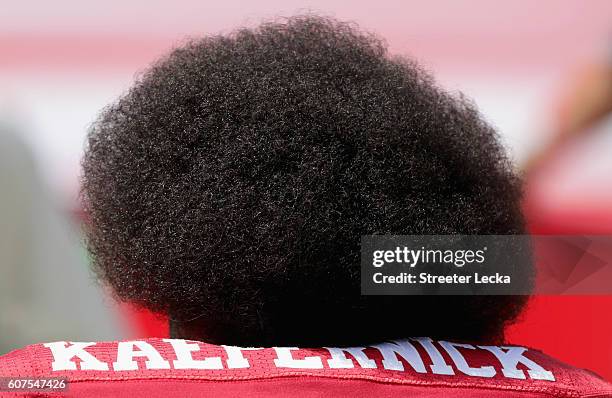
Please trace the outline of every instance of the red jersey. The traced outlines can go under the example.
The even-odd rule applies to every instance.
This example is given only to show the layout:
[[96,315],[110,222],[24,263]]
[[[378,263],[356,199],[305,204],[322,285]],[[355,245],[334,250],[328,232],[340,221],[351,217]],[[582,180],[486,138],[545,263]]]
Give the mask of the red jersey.
[[436,341],[426,338],[411,338],[362,347],[336,348],[297,348],[293,347],[247,348],[211,345],[201,342],[176,339],[147,339],[117,342],[56,342],[29,346],[0,357],[1,394],[19,394],[54,397],[199,397],[406,397],[410,396],[477,397],[497,398],[508,397],[612,397],[612,385],[592,373],[563,364],[535,350],[517,346],[494,346]]

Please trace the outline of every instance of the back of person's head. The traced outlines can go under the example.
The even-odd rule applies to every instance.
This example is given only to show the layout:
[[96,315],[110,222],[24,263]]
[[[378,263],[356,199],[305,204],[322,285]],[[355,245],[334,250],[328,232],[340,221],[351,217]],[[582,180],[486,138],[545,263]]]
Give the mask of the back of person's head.
[[418,335],[469,340],[500,341],[505,325],[515,319],[527,299],[519,296],[361,296],[360,291],[360,237],[369,234],[524,234],[524,222],[520,208],[521,188],[496,134],[467,100],[439,89],[430,76],[410,60],[388,56],[383,41],[348,24],[316,16],[300,16],[221,36],[192,40],[153,65],[119,101],[105,110],[90,132],[83,164],[83,200],[88,219],[88,243],[97,272],[120,297],[171,317],[176,336],[234,345],[350,345]]

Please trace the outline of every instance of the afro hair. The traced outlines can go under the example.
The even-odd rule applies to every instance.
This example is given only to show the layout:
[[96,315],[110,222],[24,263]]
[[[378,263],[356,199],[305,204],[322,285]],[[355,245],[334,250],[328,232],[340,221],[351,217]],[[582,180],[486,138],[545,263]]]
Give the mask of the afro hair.
[[275,345],[350,345],[418,335],[478,341],[500,341],[506,324],[515,320],[528,298],[519,296],[361,296],[360,291],[360,237],[369,234],[524,234],[521,206],[521,187],[496,133],[466,99],[441,90],[429,75],[409,59],[389,56],[383,42],[353,25],[307,14],[224,35],[193,39],[169,53],[142,74],[132,88],[115,103],[105,109],[90,130],[83,161],[82,194],[87,219],[87,240],[96,272],[121,298],[172,318],[174,335],[226,344],[258,346]]

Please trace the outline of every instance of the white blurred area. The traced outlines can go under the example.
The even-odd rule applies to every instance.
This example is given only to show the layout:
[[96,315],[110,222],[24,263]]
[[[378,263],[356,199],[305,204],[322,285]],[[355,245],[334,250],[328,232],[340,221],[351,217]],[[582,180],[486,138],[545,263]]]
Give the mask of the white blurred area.
[[[69,207],[76,206],[79,161],[87,128],[101,109],[127,89],[135,76],[157,57],[187,37],[229,31],[238,26],[252,26],[261,20],[311,11],[354,22],[386,39],[392,53],[414,56],[435,75],[442,85],[453,91],[460,90],[473,99],[490,122],[496,125],[518,164],[539,148],[553,132],[551,105],[565,78],[580,62],[612,53],[612,4],[608,1],[530,1],[492,2],[483,0],[448,2],[413,1],[261,1],[257,2],[221,1],[122,1],[84,2],[67,0],[52,2],[11,2],[4,0],[0,5],[0,117],[19,124],[49,184]],[[602,138],[593,147],[595,151],[603,146],[612,149],[610,139]]]
[[[518,166],[551,138],[556,124],[552,106],[568,75],[582,62],[608,55],[612,58],[612,4],[609,0],[533,1],[336,1],[267,0],[254,2],[185,0],[181,1],[119,1],[87,2],[72,0],[58,0],[53,2],[0,0],[0,121],[13,125],[32,155],[55,212],[68,219],[78,210],[79,163],[87,129],[101,109],[127,90],[137,75],[150,63],[186,37],[217,33],[226,33],[239,26],[253,26],[262,20],[309,11],[354,22],[386,39],[391,53],[416,57],[449,91],[461,91],[471,97],[488,120],[497,127]],[[612,174],[612,125],[609,121],[597,127],[602,132],[591,136],[572,152],[542,190],[552,206],[576,203],[590,203],[594,206],[608,205],[612,199],[612,184],[603,184]],[[53,248],[47,248],[49,256],[54,256]],[[107,334],[127,332],[116,329]]]

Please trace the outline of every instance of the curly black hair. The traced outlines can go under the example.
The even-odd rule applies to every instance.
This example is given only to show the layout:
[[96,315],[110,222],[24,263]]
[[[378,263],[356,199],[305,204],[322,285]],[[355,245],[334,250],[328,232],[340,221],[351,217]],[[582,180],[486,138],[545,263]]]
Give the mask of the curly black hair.
[[95,270],[122,298],[173,318],[175,335],[234,345],[349,345],[417,335],[477,341],[500,341],[506,324],[516,319],[527,297],[491,296],[432,297],[360,295],[360,237],[367,234],[522,234],[525,228],[521,207],[521,185],[493,129],[465,98],[445,92],[411,59],[388,56],[384,42],[350,24],[309,14],[238,30],[229,35],[194,39],[180,46],[149,68],[119,101],[105,109],[90,131],[83,161],[82,196],[88,221],[87,239]]

